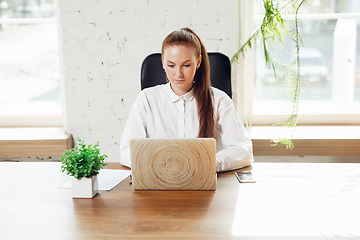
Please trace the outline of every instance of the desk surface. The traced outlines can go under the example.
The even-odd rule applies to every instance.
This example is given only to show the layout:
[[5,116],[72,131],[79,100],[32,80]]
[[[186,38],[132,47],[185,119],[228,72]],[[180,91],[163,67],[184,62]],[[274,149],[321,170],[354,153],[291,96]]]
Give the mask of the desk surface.
[[[360,164],[265,163],[254,163],[252,167],[241,170],[251,169],[258,183],[239,184],[233,172],[219,173],[217,191],[134,191],[126,179],[110,191],[102,191],[93,199],[72,199],[71,190],[57,188],[70,178],[60,171],[60,163],[0,163],[0,239],[154,239],[306,239],[360,239]],[[107,168],[121,168],[119,163],[111,163]]]

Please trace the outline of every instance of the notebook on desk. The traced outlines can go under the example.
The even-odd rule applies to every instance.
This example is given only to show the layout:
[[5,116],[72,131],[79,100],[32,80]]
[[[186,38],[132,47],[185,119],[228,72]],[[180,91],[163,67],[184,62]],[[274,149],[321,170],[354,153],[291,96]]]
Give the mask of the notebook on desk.
[[132,139],[130,142],[131,166],[132,174],[132,185],[134,189],[139,190],[215,190],[217,181],[216,166],[216,141],[212,138],[198,138],[196,139]]

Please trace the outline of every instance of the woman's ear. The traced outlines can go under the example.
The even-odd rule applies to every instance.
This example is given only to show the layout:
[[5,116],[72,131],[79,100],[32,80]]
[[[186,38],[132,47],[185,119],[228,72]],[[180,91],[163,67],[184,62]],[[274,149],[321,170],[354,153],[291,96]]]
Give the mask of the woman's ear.
[[202,55],[200,55],[198,59],[196,68],[198,69],[200,67],[202,59]]

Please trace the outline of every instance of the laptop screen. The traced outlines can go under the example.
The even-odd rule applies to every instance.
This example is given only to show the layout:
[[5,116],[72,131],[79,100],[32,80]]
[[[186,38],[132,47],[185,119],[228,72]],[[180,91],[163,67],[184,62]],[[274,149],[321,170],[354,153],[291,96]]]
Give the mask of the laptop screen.
[[143,190],[216,190],[216,141],[212,138],[199,138],[195,139],[131,139],[130,146],[132,173],[132,185],[134,189]]

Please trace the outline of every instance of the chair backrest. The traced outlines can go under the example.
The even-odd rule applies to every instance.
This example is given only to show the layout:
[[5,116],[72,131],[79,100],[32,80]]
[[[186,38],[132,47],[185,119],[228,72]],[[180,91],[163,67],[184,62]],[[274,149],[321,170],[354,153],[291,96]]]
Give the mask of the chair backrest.
[[[225,54],[214,52],[216,53],[208,53],[210,65],[210,77],[212,86],[217,88],[227,93],[230,98],[232,97],[231,82],[231,66],[229,58]],[[166,73],[162,67],[161,54],[159,53],[155,53],[150,55],[145,58],[142,64],[141,71],[141,90],[143,89],[161,84],[167,83],[166,77]]]

